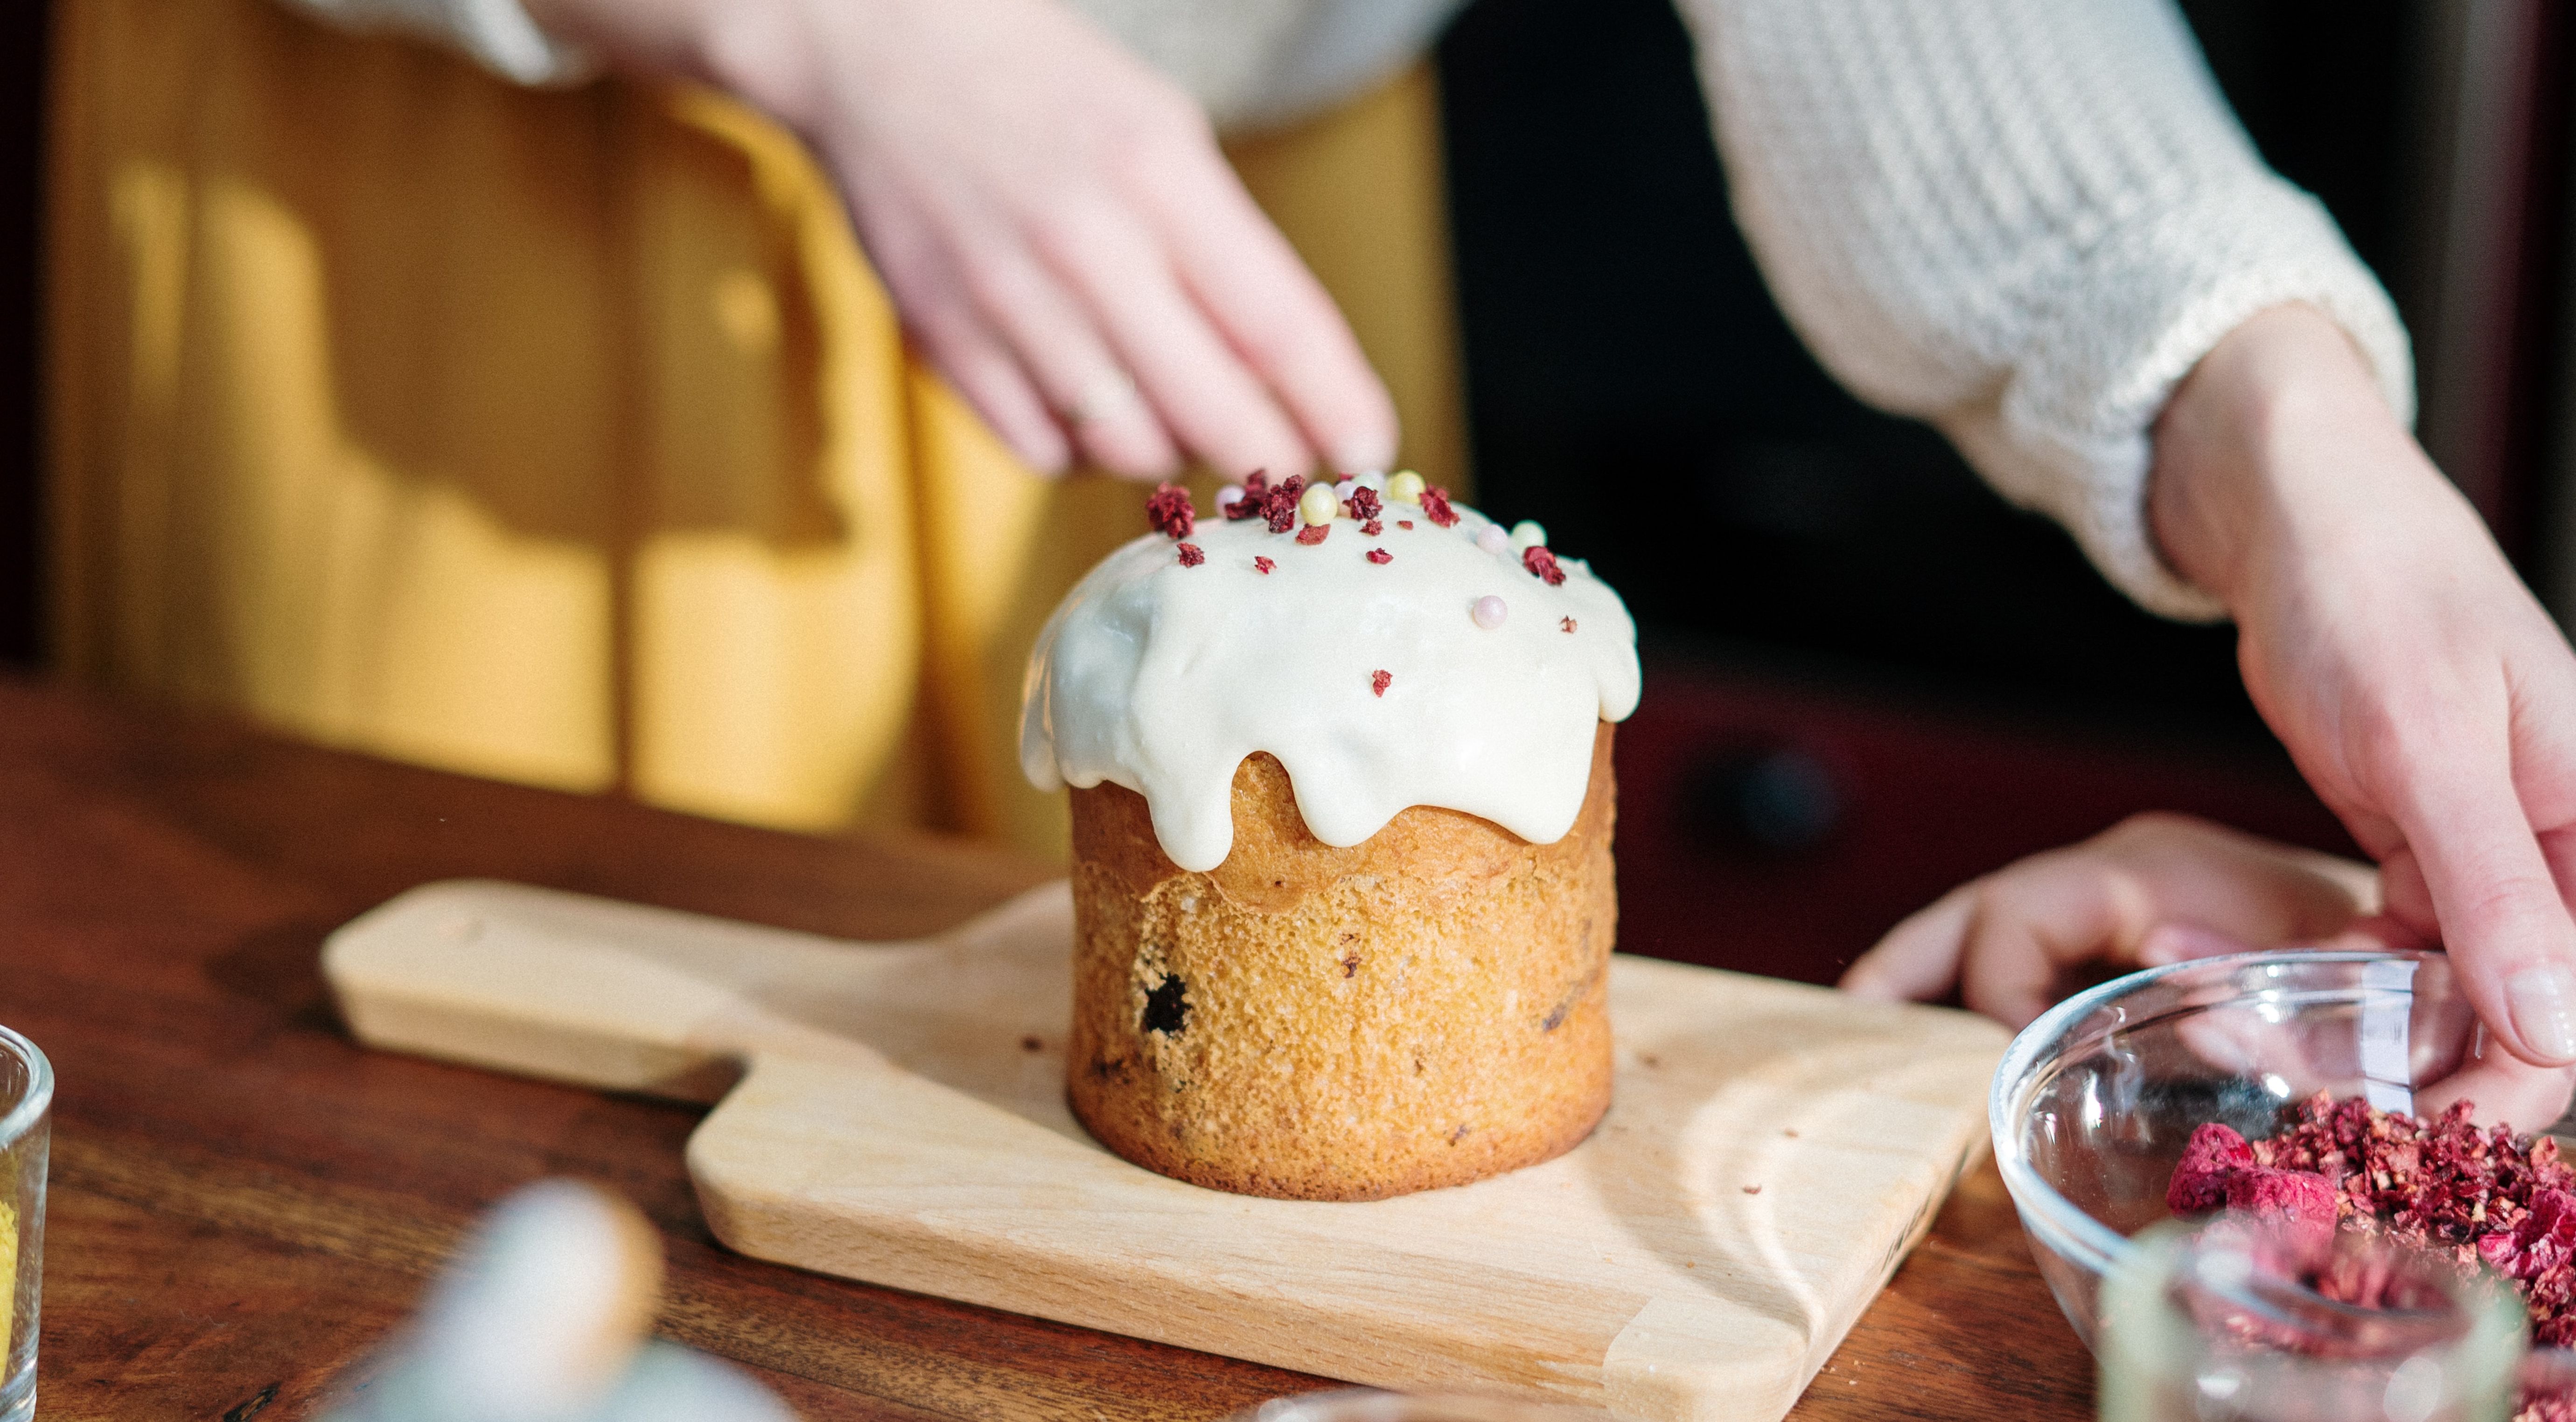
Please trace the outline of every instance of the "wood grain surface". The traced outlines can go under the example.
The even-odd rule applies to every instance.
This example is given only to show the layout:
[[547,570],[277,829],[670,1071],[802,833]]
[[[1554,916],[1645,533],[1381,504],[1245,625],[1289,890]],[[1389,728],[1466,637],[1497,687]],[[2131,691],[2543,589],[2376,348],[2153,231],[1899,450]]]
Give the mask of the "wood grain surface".
[[343,1019],[366,1044],[558,1081],[722,1103],[689,1141],[687,1163],[712,1232],[741,1254],[1399,1391],[1463,1388],[1596,1407],[1642,1422],[1778,1422],[1927,1225],[1964,1164],[1985,1152],[1985,1093],[2009,1035],[1991,1020],[1948,1008],[1858,1002],[1825,988],[1614,954],[1607,983],[1618,1080],[1608,1115],[1583,1143],[1553,1160],[1460,1186],[1359,1203],[1253,1198],[1166,1179],[1110,1153],[1075,1121],[1065,1090],[1075,916],[1069,885],[1044,885],[929,941],[859,943],[506,882],[444,881],[409,891],[332,934],[322,961]]
[[[844,937],[897,938],[933,933],[1048,877],[1046,868],[953,842],[798,838],[619,804],[480,782],[291,744],[233,726],[0,680],[0,1018],[45,1046],[60,1075],[46,1253],[40,1414],[49,1419],[293,1419],[399,1319],[478,1211],[526,1180],[555,1173],[600,1181],[634,1198],[662,1232],[673,1263],[660,1333],[746,1364],[809,1418],[1203,1419],[1321,1383],[1290,1372],[768,1265],[724,1251],[704,1230],[680,1158],[703,1108],[537,1083],[359,1049],[336,1023],[315,963],[325,934],[369,906],[437,877],[501,877]],[[1917,1251],[1818,1376],[1793,1418],[2081,1418],[2090,1412],[2090,1363],[2048,1299],[1991,1167],[1966,1179]]]

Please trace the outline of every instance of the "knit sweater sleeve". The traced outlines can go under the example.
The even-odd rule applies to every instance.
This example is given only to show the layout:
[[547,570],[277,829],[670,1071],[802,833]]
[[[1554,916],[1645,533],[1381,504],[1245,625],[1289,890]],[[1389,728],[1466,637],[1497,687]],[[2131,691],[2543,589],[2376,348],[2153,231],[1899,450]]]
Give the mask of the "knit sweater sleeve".
[[520,0],[285,0],[291,7],[342,28],[359,31],[399,33],[446,43],[503,77],[525,85],[576,84],[598,70],[588,53],[546,34],[529,15]]
[[2179,618],[2218,619],[2225,609],[2163,563],[2144,508],[2152,423],[2181,377],[2234,326],[2270,305],[2306,301],[2342,325],[2402,420],[2414,411],[2409,340],[2388,298],[2316,200],[2269,171],[2227,108],[2180,15],[2164,0],[1679,0],[1693,30],[1736,217],[1782,308],[1821,361],[1866,401],[1934,422],[2005,497],[2060,519],[2106,576],[2148,609]]

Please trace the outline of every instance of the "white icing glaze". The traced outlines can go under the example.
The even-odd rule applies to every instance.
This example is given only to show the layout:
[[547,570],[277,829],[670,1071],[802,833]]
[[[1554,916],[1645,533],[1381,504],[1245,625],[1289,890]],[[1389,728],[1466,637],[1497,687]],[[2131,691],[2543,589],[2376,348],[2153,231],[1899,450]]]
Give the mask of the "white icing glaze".
[[[1020,759],[1040,789],[1114,782],[1145,795],[1162,850],[1184,870],[1213,871],[1232,848],[1232,775],[1245,756],[1267,750],[1287,768],[1307,828],[1328,845],[1357,845],[1410,805],[1438,806],[1482,816],[1537,844],[1555,841],[1571,828],[1587,791],[1596,722],[1624,720],[1636,707],[1641,682],[1633,624],[1618,596],[1578,559],[1560,559],[1566,581],[1554,588],[1523,568],[1517,549],[1498,554],[1477,543],[1490,521],[1462,505],[1454,528],[1437,528],[1417,505],[1388,501],[1377,538],[1348,517],[1334,521],[1323,544],[1303,545],[1256,519],[1201,518],[1190,539],[1207,561],[1184,567],[1172,538],[1152,533],[1112,553],[1071,591],[1041,632],[1025,680]],[[1511,614],[1498,628],[1479,627],[1471,610],[1483,596],[1503,598]],[[1371,689],[1376,671],[1390,674],[1382,696]],[[1393,555],[1385,565],[1365,561],[1373,548]]]

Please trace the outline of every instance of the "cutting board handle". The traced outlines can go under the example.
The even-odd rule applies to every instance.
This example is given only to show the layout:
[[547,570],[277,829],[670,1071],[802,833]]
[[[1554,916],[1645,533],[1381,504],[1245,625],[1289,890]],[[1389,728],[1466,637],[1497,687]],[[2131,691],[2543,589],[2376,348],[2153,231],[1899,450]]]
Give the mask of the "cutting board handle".
[[741,1073],[721,1024],[737,1008],[737,987],[808,936],[499,881],[458,880],[428,884],[402,894],[340,928],[325,943],[322,966],[352,1033],[368,1045],[564,1082],[697,1101],[718,1100]]

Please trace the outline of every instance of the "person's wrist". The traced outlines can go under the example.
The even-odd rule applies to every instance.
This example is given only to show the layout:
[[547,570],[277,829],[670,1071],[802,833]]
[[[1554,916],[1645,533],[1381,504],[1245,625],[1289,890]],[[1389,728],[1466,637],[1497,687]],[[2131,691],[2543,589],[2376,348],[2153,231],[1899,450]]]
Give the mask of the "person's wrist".
[[814,32],[820,17],[804,0],[713,0],[695,7],[700,11],[690,35],[692,63],[698,77],[749,102],[792,129],[811,137],[824,115],[830,93],[822,37]]
[[2475,525],[2475,518],[2389,409],[2369,368],[2340,328],[2311,306],[2289,305],[2258,312],[2215,346],[2178,387],[2157,424],[2147,512],[2162,554],[2178,574],[2216,596],[2242,619],[2264,584],[2285,570],[2370,538],[2392,512]]

